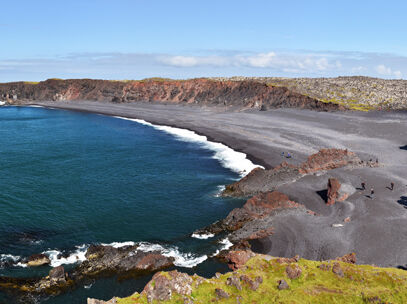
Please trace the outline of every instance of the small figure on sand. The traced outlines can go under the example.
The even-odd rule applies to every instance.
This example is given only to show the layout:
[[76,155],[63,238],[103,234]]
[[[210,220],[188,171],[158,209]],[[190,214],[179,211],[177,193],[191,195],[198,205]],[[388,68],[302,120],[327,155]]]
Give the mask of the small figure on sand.
[[292,157],[290,153],[288,151],[287,154],[286,158],[291,158]]
[[391,182],[390,185],[390,190],[393,191],[394,189],[394,182]]
[[366,188],[366,183],[364,182],[362,182],[361,185],[362,190],[365,190]]
[[370,194],[370,198],[373,199],[374,197],[374,193],[375,193],[373,188],[371,188]]
[[285,152],[283,152],[282,151],[281,156],[284,157]]

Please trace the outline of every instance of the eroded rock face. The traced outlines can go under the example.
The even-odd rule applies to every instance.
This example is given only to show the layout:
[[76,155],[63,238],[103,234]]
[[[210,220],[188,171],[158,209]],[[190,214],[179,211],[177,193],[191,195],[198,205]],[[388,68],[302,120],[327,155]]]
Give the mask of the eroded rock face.
[[86,100],[116,102],[135,102],[139,101],[185,103],[207,105],[235,106],[247,108],[255,108],[262,109],[286,107],[306,108],[325,111],[343,109],[340,105],[329,103],[324,103],[318,100],[293,92],[285,87],[273,86],[255,81],[246,80],[242,81],[219,81],[207,79],[194,79],[181,81],[177,80],[155,79],[140,81],[131,81],[127,82],[102,80],[80,79],[62,80],[51,79],[35,84],[20,82],[0,84],[0,96],[10,95],[17,96],[17,102],[24,100],[52,100],[56,101],[75,100]]
[[236,196],[234,197],[255,195],[262,192],[272,191],[284,184],[294,182],[305,175],[314,173],[320,171],[330,170],[347,166],[357,166],[370,165],[367,163],[363,163],[356,155],[356,154],[347,150],[337,149],[323,149],[318,152],[308,157],[307,161],[297,166],[284,162],[273,169],[269,170],[258,168],[253,169],[249,174],[237,182],[227,186],[221,195],[226,196]]

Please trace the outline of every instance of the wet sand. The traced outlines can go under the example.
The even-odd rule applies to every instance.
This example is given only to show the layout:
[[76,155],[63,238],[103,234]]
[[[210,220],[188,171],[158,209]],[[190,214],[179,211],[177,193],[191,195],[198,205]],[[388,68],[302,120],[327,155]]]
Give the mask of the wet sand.
[[[340,112],[330,113],[291,109],[281,109],[265,111],[249,110],[244,111],[232,108],[206,107],[143,103],[119,104],[81,101],[79,102],[36,102],[36,104],[51,107],[143,119],[152,123],[186,128],[207,136],[211,140],[221,142],[236,150],[246,153],[251,160],[268,168],[274,167],[286,159],[281,157],[281,152],[289,152],[294,156],[288,162],[297,163],[304,161],[306,157],[322,148],[336,148],[349,149],[365,160],[378,159],[380,164],[379,168],[337,169],[318,175],[307,176],[294,183],[282,186],[278,190],[287,194],[293,199],[322,216],[311,217],[293,212],[282,213],[274,217],[273,224],[275,233],[269,237],[256,242],[255,248],[272,255],[290,257],[298,254],[302,257],[316,260],[334,258],[350,252],[356,252],[359,264],[375,264],[379,266],[407,266],[407,147],[407,113],[387,112]],[[329,177],[336,177],[343,183],[358,187],[363,180],[367,183],[367,191],[357,190],[344,202],[327,207],[318,192],[325,189]],[[375,190],[375,198],[371,199],[367,197],[372,186]],[[387,188],[393,180],[396,188],[392,191]],[[347,217],[352,218],[348,224],[342,221]],[[332,227],[332,224],[342,224],[342,227]]]

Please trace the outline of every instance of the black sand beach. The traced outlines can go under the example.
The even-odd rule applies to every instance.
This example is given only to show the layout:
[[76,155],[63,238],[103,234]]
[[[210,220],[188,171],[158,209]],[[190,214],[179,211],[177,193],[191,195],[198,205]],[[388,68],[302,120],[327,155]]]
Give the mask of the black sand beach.
[[[318,112],[306,110],[282,109],[265,111],[249,110],[242,111],[231,108],[187,106],[146,103],[128,103],[118,104],[83,101],[71,102],[38,102],[34,104],[50,107],[142,119],[153,123],[189,129],[207,136],[211,140],[221,142],[236,150],[246,153],[251,160],[268,168],[274,167],[286,159],[281,157],[281,152],[290,152],[293,156],[288,162],[297,163],[304,161],[306,157],[322,148],[334,148],[349,149],[365,160],[379,160],[379,168],[337,169],[315,175],[306,176],[294,183],[283,185],[278,190],[289,195],[289,197],[321,215],[312,218],[290,212],[276,215],[273,222],[274,234],[257,242],[255,248],[274,256],[290,257],[298,254],[303,258],[316,260],[333,258],[352,252],[357,254],[359,264],[374,264],[380,266],[407,266],[407,224],[407,176],[407,151],[404,147],[407,143],[407,113],[395,112]],[[331,206],[326,206],[323,199],[317,192],[326,189],[328,177],[336,177],[354,193],[345,201]],[[375,188],[375,196],[372,200],[367,196],[371,187]],[[362,181],[366,182],[368,190],[364,191],[358,189]],[[392,181],[395,185],[393,192],[388,188]],[[351,222],[344,223],[345,217],[351,217]]]

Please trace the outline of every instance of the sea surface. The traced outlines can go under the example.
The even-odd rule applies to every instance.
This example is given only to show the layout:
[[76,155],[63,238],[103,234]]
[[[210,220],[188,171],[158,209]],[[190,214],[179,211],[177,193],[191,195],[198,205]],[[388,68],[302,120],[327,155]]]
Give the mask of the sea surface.
[[[162,126],[153,126],[146,122],[86,113],[31,107],[0,107],[0,275],[13,276],[45,276],[52,267],[28,268],[18,260],[40,252],[50,256],[53,266],[63,265],[68,269],[84,259],[87,247],[91,244],[110,244],[117,246],[136,243],[145,251],[156,247],[165,254],[176,258],[176,266],[183,271],[209,276],[218,271],[225,271],[225,266],[210,257],[229,244],[224,237],[201,238],[191,237],[193,231],[224,217],[235,207],[240,207],[243,203],[241,199],[222,198],[218,196],[222,186],[238,179],[243,170],[250,170],[254,166],[242,153],[238,153],[221,144],[208,142],[205,138],[190,131]],[[127,296],[141,289],[151,276],[119,282],[115,277],[91,281],[70,292],[54,298],[40,299],[40,303],[85,303],[87,297],[109,299],[114,296]],[[0,294],[0,303],[14,303],[6,294]],[[65,257],[57,258],[61,252]]]

